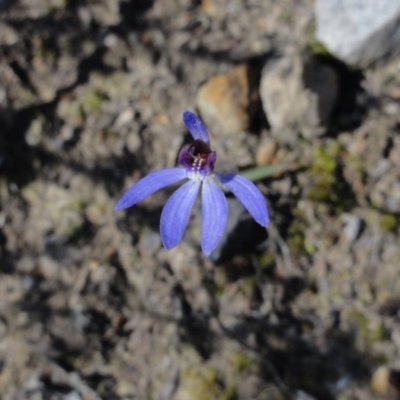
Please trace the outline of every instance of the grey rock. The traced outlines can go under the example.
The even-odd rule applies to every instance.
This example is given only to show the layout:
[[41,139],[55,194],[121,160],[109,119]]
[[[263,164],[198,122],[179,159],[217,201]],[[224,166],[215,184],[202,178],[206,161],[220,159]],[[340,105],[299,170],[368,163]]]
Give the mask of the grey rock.
[[272,133],[280,143],[289,143],[295,140],[300,132],[305,138],[312,138],[320,135],[325,131],[324,127],[328,122],[338,95],[338,79],[336,73],[331,67],[324,65],[313,56],[308,54],[304,55],[293,53],[267,63],[262,72],[260,91],[263,107],[272,129]]
[[314,400],[316,399],[307,393],[301,390],[296,391],[295,400]]
[[400,176],[397,170],[393,168],[381,177],[375,184],[371,192],[370,198],[375,206],[387,212],[392,213],[400,213]]
[[347,214],[343,216],[346,223],[343,232],[344,237],[347,242],[347,243],[352,244],[358,237],[361,231],[363,226],[363,222],[362,219],[355,215],[349,215]]
[[400,0],[316,0],[317,39],[322,42],[333,55],[349,64],[364,67],[382,58],[399,52],[400,48]]
[[5,46],[11,46],[17,43],[18,41],[18,33],[15,29],[3,22],[0,22],[0,45]]

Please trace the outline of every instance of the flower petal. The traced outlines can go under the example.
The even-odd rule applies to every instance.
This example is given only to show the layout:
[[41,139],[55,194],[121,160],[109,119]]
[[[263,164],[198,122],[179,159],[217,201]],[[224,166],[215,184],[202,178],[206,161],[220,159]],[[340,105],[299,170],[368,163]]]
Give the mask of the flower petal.
[[188,222],[192,208],[195,202],[200,186],[200,182],[195,182],[190,180],[174,192],[165,205],[162,211],[160,225],[160,229],[161,237],[164,247],[168,250],[176,246],[182,238]]
[[265,200],[262,194],[254,183],[240,175],[236,174],[218,174],[217,177],[241,202],[252,216],[260,225],[267,227],[269,223],[269,216]]
[[185,170],[181,168],[169,168],[151,173],[141,179],[129,189],[125,193],[117,203],[114,208],[115,210],[119,210],[127,208],[137,203],[162,188],[166,186],[179,181],[187,177],[187,174]]
[[197,116],[193,113],[189,111],[185,111],[183,114],[183,121],[189,131],[195,140],[198,139],[202,140],[205,142],[209,143],[209,136],[207,130],[205,126]]
[[228,206],[227,201],[223,192],[211,178],[207,178],[203,181],[202,196],[202,211],[203,215],[201,244],[203,253],[207,256],[216,248],[221,239],[226,227],[228,212]]

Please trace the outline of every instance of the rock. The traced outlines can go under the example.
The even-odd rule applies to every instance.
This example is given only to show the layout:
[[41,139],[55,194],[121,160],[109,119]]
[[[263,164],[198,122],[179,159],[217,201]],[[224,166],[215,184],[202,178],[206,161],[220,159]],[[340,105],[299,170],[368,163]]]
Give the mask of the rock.
[[335,71],[330,67],[323,64],[310,54],[302,55],[294,53],[272,61],[266,64],[262,72],[260,94],[264,110],[272,129],[272,133],[276,138],[278,142],[289,143],[295,140],[300,131],[304,137],[311,139],[324,133],[324,126],[328,123],[338,95],[338,79]]
[[255,156],[256,165],[258,166],[262,166],[270,164],[277,150],[277,145],[276,141],[268,137],[264,137],[260,142]]
[[64,394],[63,400],[80,400],[81,398],[80,394],[76,391],[72,391],[65,395]]
[[[13,28],[7,24],[3,22],[0,22],[0,45],[3,46],[11,46],[17,43],[18,41],[18,32]],[[1,6],[0,4],[0,8],[1,10]]]
[[[400,213],[400,176],[399,169],[400,163],[399,159],[400,153],[400,140],[395,135],[393,141],[390,140],[379,132],[374,138],[374,140],[369,139],[369,144],[363,150],[362,145],[358,151],[363,151],[360,155],[364,159],[364,155],[368,154],[368,162],[370,166],[368,173],[371,186],[370,189],[370,199],[375,207],[386,213]],[[382,154],[384,154],[387,150],[387,158],[382,158]]]
[[41,142],[44,129],[45,120],[44,119],[41,115],[34,119],[33,119],[29,127],[26,132],[25,136],[25,140],[28,145],[31,146],[35,146],[39,144]]
[[371,388],[375,393],[386,394],[388,391],[389,385],[389,377],[390,373],[389,369],[385,366],[381,366],[372,374],[371,383]]
[[378,180],[375,185],[371,191],[370,197],[374,205],[385,212],[394,213],[400,213],[400,181],[399,183],[400,175],[393,169],[391,169]]
[[356,0],[316,0],[317,39],[322,42],[333,55],[350,65],[365,66],[386,56],[399,52],[400,46],[400,0],[378,0],[374,1]]
[[201,86],[197,95],[197,106],[200,112],[202,118],[207,126],[214,127],[218,130],[233,133],[247,130],[251,122],[252,114],[254,111],[254,102],[257,98],[257,94],[254,90],[254,86],[249,77],[249,68],[245,65],[241,65],[234,68],[226,73],[213,76],[207,82]]
[[213,150],[217,151],[218,157],[218,169],[222,166],[227,171],[254,163],[254,153],[258,142],[255,135],[249,135],[247,131],[252,122],[257,106],[258,95],[253,70],[245,65],[240,65],[223,74],[219,74],[212,77],[199,88],[196,101],[200,115],[210,134]]
[[115,122],[115,126],[118,128],[120,128],[122,126],[129,124],[133,121],[134,117],[134,113],[132,109],[131,108],[127,108],[121,112],[118,116]]
[[343,219],[345,223],[345,225],[343,229],[343,236],[346,243],[352,244],[358,237],[363,227],[363,223],[362,219],[355,215],[348,214],[344,214]]
[[142,253],[140,254],[145,254],[151,256],[155,254],[155,253],[161,246],[160,236],[158,232],[147,230],[145,229],[141,234],[138,244],[138,250]]
[[296,393],[295,400],[315,400],[315,397],[313,397],[307,393],[301,390],[298,390]]

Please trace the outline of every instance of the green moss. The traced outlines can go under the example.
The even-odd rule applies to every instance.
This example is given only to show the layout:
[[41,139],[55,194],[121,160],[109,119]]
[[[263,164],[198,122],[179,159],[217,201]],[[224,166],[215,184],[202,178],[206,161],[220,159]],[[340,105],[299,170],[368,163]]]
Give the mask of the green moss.
[[335,158],[339,155],[340,148],[339,144],[335,141],[331,141],[326,144],[326,146],[317,148],[314,151],[314,164],[313,169],[318,172],[325,173],[330,173],[335,171],[337,163]]
[[287,12],[283,12],[281,15],[281,17],[282,21],[288,23],[292,23],[293,19],[293,17],[292,13]]
[[237,394],[236,389],[232,386],[230,386],[226,388],[223,395],[222,400],[233,400],[237,399]]
[[325,46],[314,37],[310,37],[306,43],[306,49],[311,53],[320,56],[329,56],[329,52]]
[[90,111],[98,111],[100,108],[103,101],[107,99],[107,97],[103,92],[95,90],[91,92],[87,93],[84,99],[84,107]]
[[38,35],[33,38],[33,40],[34,50],[33,50],[35,58],[49,62],[55,62],[57,58],[57,53],[55,49],[50,45],[46,42],[45,38],[39,35]]
[[362,340],[363,345],[368,347],[372,345],[377,342],[381,342],[390,339],[390,334],[382,323],[383,322],[369,320],[364,314],[357,310],[352,309],[349,313],[349,317],[352,322],[356,325],[360,339]]
[[222,296],[225,292],[225,288],[222,286],[216,286],[216,289],[215,294],[217,298],[222,297]]
[[372,343],[375,342],[379,342],[383,341],[390,340],[391,336],[390,333],[383,324],[384,323],[379,323],[370,332],[370,339]]
[[206,400],[210,399],[221,400],[234,400],[236,397],[236,390],[231,386],[224,387],[220,373],[216,368],[206,368],[202,370],[187,369],[182,375],[182,379],[184,382],[186,397],[195,400]]
[[312,243],[308,241],[304,241],[304,248],[307,253],[311,255],[315,253],[316,252],[316,248],[313,243]]
[[252,363],[252,361],[248,355],[240,352],[237,352],[232,354],[232,358],[231,359],[233,367],[236,371],[241,372],[248,370]]
[[304,238],[303,234],[299,232],[293,233],[294,227],[293,229],[293,225],[290,229],[290,237],[288,243],[289,247],[293,250],[298,251],[302,251],[304,248]]
[[305,241],[304,233],[307,228],[307,222],[303,211],[297,208],[293,210],[293,214],[294,218],[288,230],[288,245],[291,251],[295,253],[300,253],[309,252],[310,248],[309,247],[307,251],[307,245]]
[[76,211],[80,211],[84,209],[88,206],[88,202],[86,200],[82,199],[76,199],[68,204],[68,209],[70,209]]
[[341,189],[341,184],[337,178],[338,164],[340,148],[339,144],[335,141],[331,141],[322,146],[314,148],[312,165],[309,172],[311,181],[305,197],[309,200],[319,202],[325,202],[337,206],[344,202],[346,196],[340,196]]
[[396,216],[392,214],[382,214],[380,217],[380,223],[381,229],[385,232],[390,232],[395,231],[398,226],[398,221]]
[[320,56],[329,56],[330,53],[327,49],[322,43],[317,40],[316,35],[316,21],[312,20],[309,25],[307,30],[306,37],[305,48],[312,54],[313,54]]
[[350,320],[355,324],[360,335],[364,338],[368,336],[368,326],[367,319],[364,314],[363,314],[356,310],[352,310],[349,314]]
[[269,270],[275,266],[275,260],[273,254],[266,252],[257,257],[257,261],[260,269],[264,271]]

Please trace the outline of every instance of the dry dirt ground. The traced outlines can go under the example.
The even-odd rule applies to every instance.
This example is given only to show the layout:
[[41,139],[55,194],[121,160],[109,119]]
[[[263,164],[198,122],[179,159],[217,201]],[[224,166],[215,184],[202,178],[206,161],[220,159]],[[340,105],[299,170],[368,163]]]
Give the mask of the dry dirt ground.
[[[0,399],[35,399],[89,400],[94,399],[216,400],[287,399],[397,399],[400,378],[400,265],[399,229],[400,207],[400,92],[399,59],[360,72],[321,54],[314,38],[313,2],[305,0],[137,0],[133,1],[81,0],[0,0]],[[336,70],[341,80],[339,99],[330,126],[320,137],[305,141],[300,135],[290,144],[272,143],[268,121],[259,104],[253,105],[253,122],[240,141],[212,130],[213,145],[222,148],[219,169],[253,167],[259,147],[268,142],[268,163],[278,166],[290,162],[295,167],[256,182],[267,199],[272,221],[267,233],[257,228],[230,196],[230,229],[222,248],[209,259],[201,254],[199,244],[200,210],[194,212],[183,241],[172,251],[163,250],[158,231],[161,208],[174,188],[161,191],[126,212],[113,212],[113,206],[123,191],[148,172],[175,165],[178,150],[189,140],[180,118],[184,109],[196,109],[195,99],[201,85],[216,74],[223,74],[240,64],[251,67],[259,78],[263,64],[287,50],[315,53]]]

